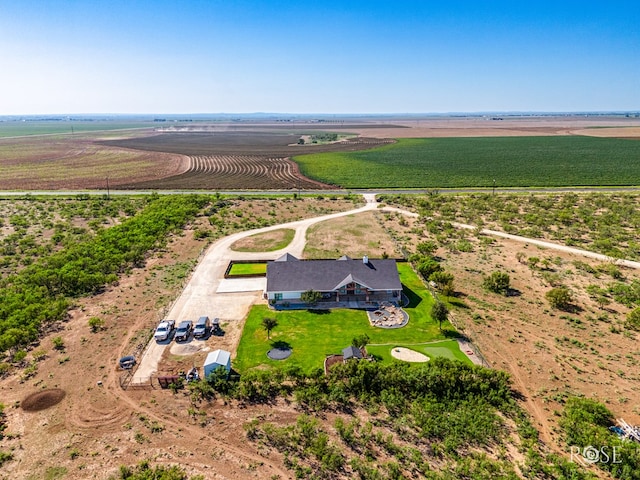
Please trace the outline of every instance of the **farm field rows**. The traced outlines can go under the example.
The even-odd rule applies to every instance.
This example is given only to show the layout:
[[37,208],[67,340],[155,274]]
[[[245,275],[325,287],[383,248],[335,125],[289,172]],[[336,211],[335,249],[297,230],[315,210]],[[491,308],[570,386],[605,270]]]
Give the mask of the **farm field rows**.
[[324,153],[294,157],[304,175],[313,179],[345,188],[420,188],[491,187],[495,184],[500,187],[584,186],[588,185],[615,186],[640,184],[640,140],[567,136],[549,137],[520,137],[401,139],[395,144],[360,152]]
[[[558,125],[538,128],[535,132],[513,129],[512,122],[499,126],[492,122],[493,130],[505,132],[503,137],[483,137],[479,120],[462,133],[468,135],[478,132],[479,137],[422,138],[377,138],[373,136],[420,134],[422,126],[406,127],[386,124],[302,125],[197,125],[152,132],[143,129],[76,133],[72,135],[58,135],[0,139],[0,190],[38,189],[105,188],[107,176],[112,188],[139,189],[288,189],[357,188],[419,188],[480,187],[503,187],[625,186],[640,184],[640,140],[628,138],[599,138],[574,135],[568,123],[564,130]],[[364,135],[333,143],[298,145],[302,137],[331,131]],[[632,136],[633,128],[583,128],[584,136],[591,132]],[[449,122],[423,122],[436,130],[447,127]],[[94,123],[86,127],[110,125],[125,128],[128,124]],[[543,121],[529,120],[526,126],[547,124]],[[548,136],[523,136],[543,133],[548,130]]]
[[330,186],[308,179],[300,175],[297,164],[286,158],[272,158],[256,155],[215,155],[213,156],[190,156],[189,161],[189,166],[186,172],[160,179],[122,184],[118,184],[119,188],[150,189],[167,189],[194,188],[227,190],[248,188],[257,189],[311,189],[315,190],[331,188]]
[[[54,190],[91,188],[96,189],[105,189],[108,180],[112,186],[136,179],[142,181],[166,177],[182,173],[186,167],[188,160],[180,155],[129,150],[101,145],[94,143],[97,134],[58,136],[60,135],[0,139],[0,190],[29,190],[50,189]],[[115,132],[104,132],[99,137],[115,135]]]

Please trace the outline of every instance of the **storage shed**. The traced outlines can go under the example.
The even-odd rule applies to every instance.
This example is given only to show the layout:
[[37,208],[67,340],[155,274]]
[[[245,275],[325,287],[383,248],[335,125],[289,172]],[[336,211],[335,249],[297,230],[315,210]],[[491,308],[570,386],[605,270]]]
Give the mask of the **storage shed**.
[[219,349],[209,353],[206,358],[203,366],[204,372],[204,378],[208,377],[213,371],[223,366],[228,374],[231,369],[231,365],[230,352],[223,350]]

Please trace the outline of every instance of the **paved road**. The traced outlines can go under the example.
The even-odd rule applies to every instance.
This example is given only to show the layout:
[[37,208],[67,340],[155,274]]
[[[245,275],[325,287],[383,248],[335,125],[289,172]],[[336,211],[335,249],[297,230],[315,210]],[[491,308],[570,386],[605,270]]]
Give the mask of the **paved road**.
[[[471,188],[431,189],[353,189],[347,190],[343,189],[327,190],[186,190],[109,190],[109,195],[148,195],[152,193],[157,193],[161,195],[190,194],[206,194],[243,195],[247,196],[256,195],[291,195],[295,193],[303,195],[344,195],[351,193],[364,195],[368,194],[379,195],[383,194],[402,195],[421,195],[435,191],[441,194],[482,193],[495,193],[499,194],[516,193],[564,193],[568,192],[579,193],[609,193],[640,192],[640,186],[623,186],[619,187],[553,187],[543,188],[539,187],[497,188],[495,190],[490,187],[482,188],[469,187]],[[107,189],[95,189],[91,190],[66,190],[0,191],[0,197],[41,196],[57,196],[70,197],[80,195],[107,195]]]

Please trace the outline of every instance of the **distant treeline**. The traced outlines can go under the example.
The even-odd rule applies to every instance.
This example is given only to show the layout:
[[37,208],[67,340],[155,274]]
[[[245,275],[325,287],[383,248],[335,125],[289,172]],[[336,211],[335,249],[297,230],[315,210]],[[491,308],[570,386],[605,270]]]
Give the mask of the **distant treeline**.
[[209,200],[204,196],[160,196],[152,195],[148,204],[140,213],[116,226],[98,232],[93,238],[69,245],[62,250],[40,259],[17,274],[8,277],[0,282],[0,352],[25,346],[37,339],[45,325],[64,319],[73,298],[97,293],[106,286],[117,281],[118,275],[133,267],[142,265],[148,252],[163,244],[169,232],[180,230]]

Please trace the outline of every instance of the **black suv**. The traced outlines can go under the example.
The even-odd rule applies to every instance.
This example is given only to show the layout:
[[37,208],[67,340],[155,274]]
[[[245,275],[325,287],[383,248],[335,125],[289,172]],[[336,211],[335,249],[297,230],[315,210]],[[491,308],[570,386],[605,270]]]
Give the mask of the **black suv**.
[[176,331],[175,336],[175,341],[184,341],[188,340],[192,330],[193,322],[189,320],[185,320],[180,323]]

